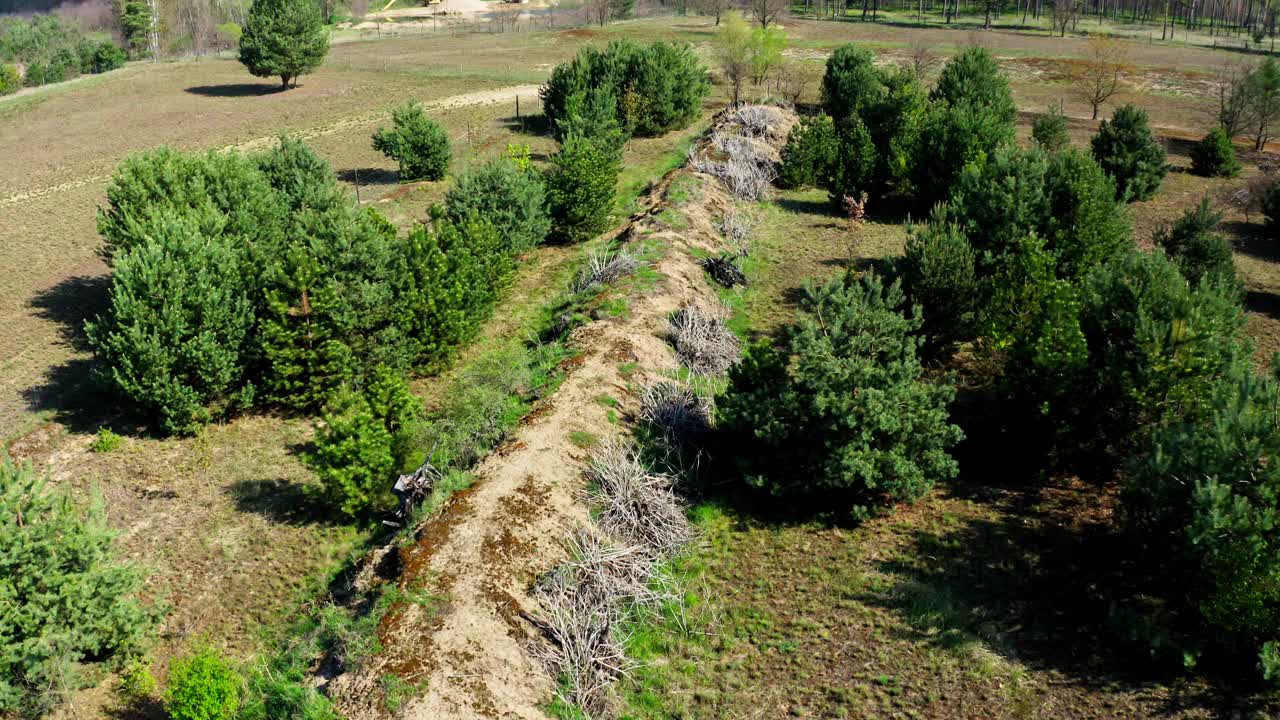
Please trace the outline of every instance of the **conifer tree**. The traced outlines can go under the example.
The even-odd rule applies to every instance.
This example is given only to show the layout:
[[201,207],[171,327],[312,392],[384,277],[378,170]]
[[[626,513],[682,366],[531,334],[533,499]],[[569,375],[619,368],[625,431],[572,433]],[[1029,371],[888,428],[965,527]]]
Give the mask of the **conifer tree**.
[[247,407],[253,398],[253,387],[246,375],[246,355],[255,320],[249,280],[243,274],[242,240],[224,233],[222,224],[203,222],[168,209],[154,218],[147,241],[117,257],[112,279],[110,309],[86,326],[87,337],[106,365],[102,372],[113,387],[155,417],[167,433],[187,434],[228,411]]
[[1166,154],[1153,135],[1146,112],[1130,103],[1117,109],[1109,121],[1103,121],[1091,142],[1092,153],[1105,172],[1115,179],[1117,198],[1130,202],[1150,199],[1160,187],[1167,172]]
[[44,716],[53,693],[38,695],[37,688],[76,689],[77,667],[84,661],[105,659],[136,647],[155,620],[155,611],[140,604],[136,598],[141,586],[141,575],[132,567],[119,563],[112,547],[114,533],[108,529],[100,496],[85,508],[77,507],[67,495],[50,491],[29,465],[15,465],[6,457],[0,457],[0,607],[0,707],[0,715]]
[[240,41],[239,59],[255,77],[280,77],[283,89],[289,89],[291,81],[295,87],[297,78],[312,71],[321,64],[328,50],[329,40],[319,4],[313,0],[254,0],[247,15]]

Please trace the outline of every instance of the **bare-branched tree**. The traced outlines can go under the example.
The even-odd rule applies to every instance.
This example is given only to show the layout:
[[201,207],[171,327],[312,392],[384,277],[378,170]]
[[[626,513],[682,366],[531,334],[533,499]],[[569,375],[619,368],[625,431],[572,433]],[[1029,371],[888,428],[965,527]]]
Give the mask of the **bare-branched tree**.
[[1112,97],[1121,88],[1124,74],[1129,68],[1128,48],[1121,42],[1107,36],[1091,36],[1088,40],[1088,48],[1075,80],[1076,93],[1091,105],[1093,119],[1097,119],[1100,106]]

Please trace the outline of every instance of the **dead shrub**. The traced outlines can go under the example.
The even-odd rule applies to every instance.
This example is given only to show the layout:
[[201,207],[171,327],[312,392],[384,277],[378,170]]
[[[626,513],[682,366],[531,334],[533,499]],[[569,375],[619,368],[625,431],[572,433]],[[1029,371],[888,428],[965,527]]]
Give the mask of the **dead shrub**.
[[679,311],[671,318],[668,329],[668,337],[681,363],[696,375],[721,375],[740,359],[740,345],[737,338],[720,319],[703,314],[690,305]]

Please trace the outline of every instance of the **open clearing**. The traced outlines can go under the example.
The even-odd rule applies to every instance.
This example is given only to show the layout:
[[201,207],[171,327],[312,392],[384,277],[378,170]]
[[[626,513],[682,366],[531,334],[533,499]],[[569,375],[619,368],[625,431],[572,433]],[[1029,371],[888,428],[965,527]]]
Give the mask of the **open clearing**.
[[[555,145],[538,131],[536,85],[581,46],[615,37],[685,39],[707,54],[713,29],[710,19],[677,16],[563,31],[427,35],[336,44],[322,69],[284,94],[228,59],[150,64],[0,102],[0,259],[8,270],[0,281],[0,436],[10,453],[48,467],[55,481],[83,493],[100,486],[128,557],[154,570],[148,587],[173,605],[155,652],[160,664],[204,635],[246,657],[261,649],[264,630],[314,595],[340,560],[377,542],[371,533],[327,522],[305,505],[301,489],[313,480],[297,458],[312,433],[308,420],[258,415],[211,427],[195,439],[150,439],[108,398],[93,395],[81,326],[103,308],[107,269],[98,258],[94,214],[112,170],[128,153],[166,143],[185,149],[255,148],[282,132],[304,136],[366,203],[375,203],[403,230],[442,197],[447,183],[399,184],[392,164],[369,147],[369,136],[395,104],[416,98],[451,130],[457,168],[524,142],[541,162]],[[866,717],[979,718],[1225,717],[1254,710],[1198,681],[1171,679],[1085,639],[1103,634],[1100,603],[1073,573],[1082,551],[1105,557],[1110,539],[1099,529],[1114,497],[1067,483],[1031,494],[1007,488],[1015,482],[965,455],[963,477],[917,506],[855,529],[785,522],[724,505],[699,510],[707,547],[687,570],[698,586],[700,637],[660,636],[648,649],[657,663],[628,689],[644,717]],[[476,488],[471,498],[532,498],[519,541],[493,562],[470,553],[485,540],[475,528],[496,518],[454,506],[436,564],[475,570],[476,576],[451,587],[479,605],[518,591],[530,578],[509,574],[512,557],[544,568],[555,563],[558,541],[578,476],[569,464],[547,469],[539,452],[554,444],[559,458],[578,456],[563,436],[609,425],[589,389],[603,383],[633,403],[618,365],[638,362],[648,374],[664,369],[665,358],[643,353],[577,370],[566,383],[577,399],[527,427],[521,467]],[[1031,116],[1064,97],[1074,142],[1083,146],[1095,128],[1084,102],[1068,95],[1063,65],[1082,56],[1084,40],[1030,34],[791,20],[789,55],[808,61],[812,100],[826,52],[847,41],[864,43],[888,62],[905,58],[909,44],[922,37],[942,56],[975,41],[993,50],[1011,78],[1024,141]],[[1147,108],[1175,166],[1155,200],[1132,205],[1138,243],[1207,193],[1216,199],[1245,184],[1257,158],[1245,152],[1246,178],[1209,181],[1186,173],[1188,140],[1201,136],[1214,104],[1207,80],[1229,54],[1202,48],[1133,44],[1134,80],[1122,98]],[[843,220],[829,212],[825,192],[779,192],[757,208],[764,220],[758,279],[738,307],[762,334],[791,318],[796,288],[844,268]],[[1244,215],[1227,215],[1261,359],[1280,349],[1280,255]],[[551,245],[532,252],[477,348],[524,338],[544,304],[562,288],[581,250]],[[677,162],[696,129],[628,144],[623,186],[635,198]],[[437,681],[415,712],[425,719],[454,701],[478,709],[472,684]],[[900,253],[903,225],[869,223],[856,252],[862,259]],[[456,624],[444,662],[496,671],[503,659],[469,657]],[[91,434],[103,425],[130,434],[122,451],[91,453]],[[1055,598],[1079,592],[1086,617],[1056,616]],[[637,299],[664,308],[677,296],[639,287]],[[444,391],[447,373],[415,388],[428,399]],[[80,717],[92,717],[104,691],[79,704]],[[545,678],[528,677],[520,691],[547,690]],[[706,117],[725,102],[719,87]]]

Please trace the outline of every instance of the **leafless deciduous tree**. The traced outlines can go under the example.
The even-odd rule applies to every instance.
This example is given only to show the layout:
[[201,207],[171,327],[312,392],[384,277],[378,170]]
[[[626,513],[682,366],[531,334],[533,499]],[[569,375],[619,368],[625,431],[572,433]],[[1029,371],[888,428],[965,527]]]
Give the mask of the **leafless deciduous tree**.
[[752,18],[763,28],[767,28],[778,21],[790,5],[790,0],[750,0],[750,10]]
[[1060,37],[1064,37],[1068,27],[1073,27],[1080,13],[1080,5],[1079,0],[1052,0],[1050,15],[1053,28],[1059,32]]
[[941,57],[933,52],[931,44],[922,38],[918,38],[911,43],[908,49],[909,54],[906,63],[906,68],[919,80],[925,80],[941,62]]
[[1122,86],[1123,76],[1129,67],[1128,49],[1125,45],[1111,37],[1101,36],[1091,36],[1088,40],[1088,49],[1075,79],[1076,92],[1091,106],[1093,119],[1097,119],[1100,106],[1113,96]]
[[1241,134],[1250,124],[1250,109],[1249,86],[1250,70],[1248,66],[1238,61],[1230,61],[1223,64],[1215,74],[1214,80],[1218,102],[1212,118],[1231,138]]
[[694,8],[700,13],[707,16],[711,16],[715,18],[715,25],[719,26],[723,14],[729,11],[733,6],[733,0],[695,0]]

